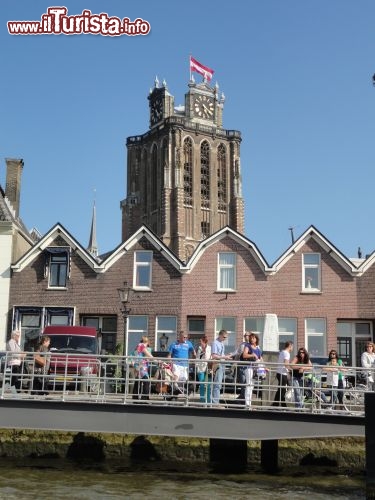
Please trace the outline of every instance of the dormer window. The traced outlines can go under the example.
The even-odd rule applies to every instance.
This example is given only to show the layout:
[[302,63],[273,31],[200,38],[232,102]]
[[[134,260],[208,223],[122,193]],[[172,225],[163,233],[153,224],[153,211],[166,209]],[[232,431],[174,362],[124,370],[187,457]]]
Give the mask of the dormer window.
[[235,291],[236,287],[236,254],[231,252],[220,252],[218,255],[218,280],[217,287],[219,291]]
[[321,292],[321,257],[319,253],[305,253],[302,257],[303,261],[302,284],[302,292]]
[[136,251],[134,254],[134,269],[133,284],[133,288],[138,289],[150,290],[152,282],[152,267],[153,251]]
[[70,247],[48,247],[46,250],[46,278],[48,275],[48,286],[51,288],[66,288],[70,272]]

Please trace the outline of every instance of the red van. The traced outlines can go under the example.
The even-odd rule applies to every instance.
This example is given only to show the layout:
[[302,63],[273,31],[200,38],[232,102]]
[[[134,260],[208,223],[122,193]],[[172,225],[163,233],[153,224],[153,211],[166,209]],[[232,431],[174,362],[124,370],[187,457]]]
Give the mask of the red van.
[[68,387],[73,389],[88,392],[97,390],[97,379],[100,372],[100,359],[96,356],[98,353],[98,338],[97,331],[94,327],[78,326],[55,326],[53,325],[45,327],[43,334],[51,338],[50,348],[51,354],[49,387],[59,389]]

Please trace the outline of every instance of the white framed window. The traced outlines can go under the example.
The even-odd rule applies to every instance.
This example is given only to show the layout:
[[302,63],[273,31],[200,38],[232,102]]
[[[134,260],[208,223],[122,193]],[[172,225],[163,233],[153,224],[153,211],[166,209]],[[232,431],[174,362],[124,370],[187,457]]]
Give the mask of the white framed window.
[[199,346],[199,339],[205,335],[205,331],[206,317],[188,317],[187,319],[189,340],[191,341],[196,348]]
[[67,284],[68,275],[69,271],[69,251],[65,248],[52,247],[47,249],[49,262],[48,263],[48,286],[52,288],[65,288]]
[[153,251],[135,251],[134,256],[134,265],[133,288],[136,289],[140,289],[147,290],[151,289],[152,279],[152,267]]
[[218,335],[221,329],[227,330],[228,335],[228,339],[224,341],[225,349],[225,353],[228,354],[235,352],[237,346],[236,325],[236,317],[219,317],[215,319],[215,332],[216,334],[215,339]]
[[326,327],[326,320],[323,318],[305,318],[305,330],[306,348],[309,352],[310,358],[319,357],[327,357]]
[[259,345],[263,350],[263,337],[265,321],[265,317],[263,316],[259,316],[261,317],[249,317],[244,319],[244,331],[243,333],[252,331],[251,332],[256,334],[259,338]]
[[84,326],[88,326],[95,327],[101,334],[99,338],[100,342],[100,351],[104,350],[108,353],[112,353],[115,354],[116,348],[117,324],[117,316],[81,316],[81,324]]
[[148,336],[148,316],[137,316],[129,316],[127,328],[126,355],[128,355],[133,352],[140,341],[142,336]]
[[157,316],[156,319],[155,351],[167,351],[169,345],[173,342],[177,340],[177,317],[173,316]]
[[361,366],[361,355],[366,349],[366,343],[373,340],[373,330],[372,321],[360,320],[358,321],[338,321],[336,325],[337,345],[339,356],[346,365],[351,366]]
[[321,292],[321,255],[318,253],[306,253],[302,255],[302,290],[305,292]]
[[223,291],[234,291],[236,288],[236,254],[232,252],[218,252],[218,281],[217,286],[218,290]]
[[297,331],[297,319],[293,318],[278,318],[278,322],[279,350],[281,350],[284,348],[285,342],[289,341],[293,342],[295,352],[299,346],[296,345]]

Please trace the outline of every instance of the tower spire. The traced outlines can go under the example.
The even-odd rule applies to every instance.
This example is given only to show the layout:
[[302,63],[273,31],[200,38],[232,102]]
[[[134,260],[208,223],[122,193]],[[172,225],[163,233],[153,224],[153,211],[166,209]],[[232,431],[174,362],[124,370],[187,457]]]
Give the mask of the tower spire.
[[96,233],[96,203],[94,198],[94,200],[92,218],[91,228],[89,242],[87,250],[88,250],[90,254],[96,258],[98,255],[98,251]]

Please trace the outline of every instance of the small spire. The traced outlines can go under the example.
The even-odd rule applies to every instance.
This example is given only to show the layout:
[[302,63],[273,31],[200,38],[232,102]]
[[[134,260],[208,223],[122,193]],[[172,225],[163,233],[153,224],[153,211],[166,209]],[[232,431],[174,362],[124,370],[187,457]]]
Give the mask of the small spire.
[[165,88],[167,88],[167,83],[165,79],[163,79],[162,86]]
[[[98,251],[96,233],[96,207],[95,198],[94,200],[92,218],[91,228],[89,242],[87,250],[92,256],[96,258],[98,255]],[[94,190],[95,194],[96,190]]]
[[155,78],[154,84],[155,88],[159,88],[159,80],[157,76]]

